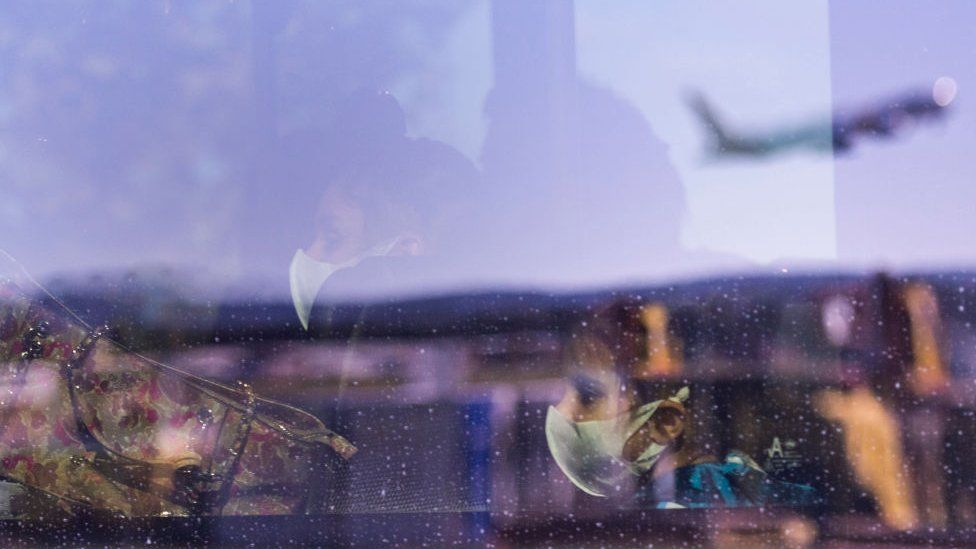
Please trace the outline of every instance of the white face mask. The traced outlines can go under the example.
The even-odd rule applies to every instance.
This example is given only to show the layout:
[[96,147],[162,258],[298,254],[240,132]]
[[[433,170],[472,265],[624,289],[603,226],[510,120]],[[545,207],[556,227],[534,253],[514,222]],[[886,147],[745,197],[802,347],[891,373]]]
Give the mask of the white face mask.
[[[664,401],[659,400],[644,405],[629,414],[605,420],[574,422],[565,417],[554,407],[550,405],[546,420],[546,435],[550,452],[562,471],[575,485],[588,494],[605,497],[623,483],[626,474],[640,475],[651,469],[660,458],[667,446],[652,442],[633,462],[628,463],[622,458],[623,446],[653,415]],[[668,399],[680,403],[687,400],[690,392],[687,386]]]
[[574,422],[567,418],[554,407],[550,405],[546,419],[546,436],[550,452],[563,473],[581,490],[591,495],[605,497],[619,485],[622,474],[626,474],[626,468],[618,459],[623,443],[616,435],[616,419],[578,422]]
[[621,455],[624,442],[618,434],[616,427],[617,420],[613,419],[606,420],[597,420],[574,422],[577,433],[584,445],[606,455],[617,457]]
[[310,257],[301,250],[296,251],[289,268],[289,278],[291,295],[296,312],[303,328],[307,330],[311,311],[319,291],[324,283],[333,275],[340,270],[356,266],[363,260],[369,257],[384,256],[389,254],[399,241],[398,237],[373,247],[353,258],[341,263],[333,263],[316,260]]

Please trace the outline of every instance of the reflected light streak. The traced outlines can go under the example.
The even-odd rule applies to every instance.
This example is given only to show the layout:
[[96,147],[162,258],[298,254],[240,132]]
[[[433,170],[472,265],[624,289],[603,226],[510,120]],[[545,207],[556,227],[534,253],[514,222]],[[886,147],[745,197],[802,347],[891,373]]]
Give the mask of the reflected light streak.
[[959,89],[956,82],[952,77],[944,76],[937,79],[934,83],[932,93],[933,99],[938,106],[945,107],[952,103]]

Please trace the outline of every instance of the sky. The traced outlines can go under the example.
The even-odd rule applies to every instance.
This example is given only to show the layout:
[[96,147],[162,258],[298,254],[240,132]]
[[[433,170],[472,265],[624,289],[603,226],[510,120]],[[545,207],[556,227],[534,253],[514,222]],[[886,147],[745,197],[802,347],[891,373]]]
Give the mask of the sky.
[[[321,181],[298,187],[291,172],[323,161],[273,149],[261,135],[276,139],[307,128],[328,133],[322,174],[359,153],[366,164],[392,165],[399,154],[422,178],[448,172],[461,183],[421,191],[421,211],[446,200],[474,206],[468,220],[443,230],[464,251],[449,260],[434,259],[425,283],[390,291],[506,286],[569,289],[663,282],[730,272],[847,269],[932,269],[976,266],[976,254],[968,240],[976,226],[973,179],[976,112],[967,94],[976,84],[976,34],[969,28],[976,8],[967,2],[893,3],[753,0],[734,3],[576,0],[524,4],[510,0],[426,1],[387,7],[382,2],[295,3],[256,15],[236,4],[205,9],[78,6],[33,18],[8,7],[7,75],[0,81],[0,243],[41,279],[131,269],[189,272],[203,285],[231,285],[250,278],[281,290],[290,256],[313,241]],[[832,115],[889,104],[905,93],[928,90],[940,76],[954,79],[960,92],[944,120],[919,125],[889,140],[861,140],[847,155],[798,150],[759,159],[709,156],[705,132],[685,102],[692,90],[704,94],[729,127],[748,135],[828,124]],[[362,89],[379,90],[394,100],[404,120],[402,136],[395,119],[368,109],[361,122],[343,115],[343,97]],[[349,135],[390,132],[392,156],[374,143],[358,146]]]
[[[580,0],[575,7],[576,68],[581,79],[606,88],[636,106],[668,148],[668,156],[680,175],[687,203],[682,216],[681,243],[686,252],[716,252],[714,259],[687,264],[647,265],[644,275],[649,278],[688,276],[727,269],[776,268],[936,269],[973,266],[976,255],[966,236],[975,228],[971,220],[973,159],[967,152],[973,144],[976,112],[966,97],[976,73],[970,60],[976,41],[967,26],[975,8],[963,1],[924,6],[908,2],[896,8],[869,2],[782,2],[758,0],[728,4],[631,0],[608,3]],[[706,152],[704,131],[684,101],[690,91],[702,91],[730,127],[752,135],[829,124],[830,117],[886,105],[912,93],[927,93],[940,76],[953,79],[961,90],[946,120],[920,124],[889,140],[863,140],[851,152],[833,155],[802,149],[763,159],[715,158]],[[487,92],[488,84],[471,79],[471,64],[458,63],[458,73],[476,98]],[[472,134],[484,129],[473,122],[478,103],[455,102]],[[452,45],[466,52],[486,49],[484,34],[467,32],[471,39]],[[483,2],[465,20],[464,29],[490,25]],[[614,279],[619,266],[608,265],[603,280]],[[453,140],[474,158],[472,145]],[[450,131],[430,133],[450,141]]]
[[605,84],[635,103],[670,147],[670,156],[680,174],[689,200],[681,240],[687,248],[728,252],[762,264],[779,259],[835,259],[836,251],[833,168],[830,156],[797,153],[760,162],[711,159],[705,152],[704,135],[683,99],[694,89],[708,97],[732,127],[760,131],[790,124],[824,123],[831,108],[830,75],[830,41],[826,3],[795,3],[756,1],[731,4],[727,3],[636,1],[605,3],[581,1],[578,10],[578,50],[582,77]]

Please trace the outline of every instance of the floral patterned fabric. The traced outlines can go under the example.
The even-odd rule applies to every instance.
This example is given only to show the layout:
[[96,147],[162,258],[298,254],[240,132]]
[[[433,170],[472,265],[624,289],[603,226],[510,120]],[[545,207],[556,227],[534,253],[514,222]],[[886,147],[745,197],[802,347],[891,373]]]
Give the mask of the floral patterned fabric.
[[[59,497],[65,507],[82,505],[130,516],[185,515],[202,508],[194,505],[194,494],[205,490],[217,504],[206,508],[212,512],[226,514],[278,514],[303,512],[315,484],[322,481],[321,451],[330,451],[348,459],[356,449],[309,414],[270,401],[256,400],[249,411],[244,393],[183,374],[129,352],[108,339],[99,339],[71,374],[77,406],[73,405],[64,368],[89,331],[66,312],[44,309],[10,282],[0,286],[0,476]],[[35,338],[39,343],[35,359],[23,360],[21,354],[30,346],[30,330],[43,321],[48,323],[46,336]],[[183,482],[178,470],[214,475],[210,482],[198,479]],[[238,460],[234,452],[244,439],[246,443]]]

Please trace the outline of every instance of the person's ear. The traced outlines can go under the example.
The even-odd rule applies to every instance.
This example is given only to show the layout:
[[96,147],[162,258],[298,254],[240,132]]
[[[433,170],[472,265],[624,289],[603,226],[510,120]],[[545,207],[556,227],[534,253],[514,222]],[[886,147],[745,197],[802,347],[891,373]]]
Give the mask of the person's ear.
[[686,424],[686,416],[685,412],[681,406],[662,406],[649,421],[653,423],[653,437],[658,444],[669,445],[684,433]]
[[686,420],[686,414],[683,406],[677,402],[665,401],[647,422],[625,442],[622,453],[624,459],[631,462],[637,459],[651,443],[655,443],[668,446],[684,433]]

